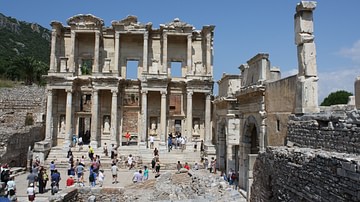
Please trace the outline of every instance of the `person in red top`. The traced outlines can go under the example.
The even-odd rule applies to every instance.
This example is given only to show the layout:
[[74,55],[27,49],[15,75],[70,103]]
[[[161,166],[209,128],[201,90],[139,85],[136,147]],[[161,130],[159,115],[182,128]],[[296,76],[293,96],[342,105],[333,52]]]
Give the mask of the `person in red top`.
[[131,144],[130,143],[130,140],[131,136],[129,132],[128,131],[125,135],[125,137],[127,141],[127,145]]
[[187,162],[186,162],[184,166],[185,169],[190,170],[190,167]]
[[72,175],[70,175],[68,179],[66,181],[66,186],[68,187],[73,186],[75,182]]

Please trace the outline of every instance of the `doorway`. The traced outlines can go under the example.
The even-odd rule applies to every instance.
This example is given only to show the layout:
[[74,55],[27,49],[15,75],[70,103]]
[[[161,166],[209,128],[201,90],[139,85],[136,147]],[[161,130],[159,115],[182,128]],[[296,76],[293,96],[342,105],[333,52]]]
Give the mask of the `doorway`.
[[78,134],[78,138],[82,137],[84,145],[85,144],[89,144],[91,139],[91,118],[89,117],[79,117]]

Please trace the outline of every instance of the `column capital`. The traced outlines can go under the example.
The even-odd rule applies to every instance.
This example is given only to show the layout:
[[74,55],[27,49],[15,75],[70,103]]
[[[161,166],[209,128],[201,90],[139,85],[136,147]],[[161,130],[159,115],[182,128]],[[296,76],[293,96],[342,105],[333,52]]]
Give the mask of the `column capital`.
[[68,88],[64,90],[67,92],[68,93],[73,93],[73,89]]
[[99,91],[99,89],[95,88],[93,88],[92,91],[94,93],[98,93]]
[[47,89],[47,95],[49,96],[53,96],[53,89]]
[[148,32],[144,32],[144,40],[147,40],[149,35],[149,33]]
[[167,93],[167,91],[165,90],[163,90],[161,91],[160,92],[161,95],[166,95]]
[[192,96],[194,92],[192,91],[187,91],[187,95],[190,96]]
[[117,95],[118,91],[118,89],[111,89],[111,93],[114,95],[112,96]]
[[210,100],[212,95],[211,93],[207,93],[205,94],[206,96],[206,100]]
[[192,39],[192,33],[188,34],[190,35],[187,35],[187,39],[190,40]]
[[115,38],[118,39],[120,38],[120,32],[115,32]]
[[143,94],[147,94],[148,92],[148,90],[141,90],[142,95]]

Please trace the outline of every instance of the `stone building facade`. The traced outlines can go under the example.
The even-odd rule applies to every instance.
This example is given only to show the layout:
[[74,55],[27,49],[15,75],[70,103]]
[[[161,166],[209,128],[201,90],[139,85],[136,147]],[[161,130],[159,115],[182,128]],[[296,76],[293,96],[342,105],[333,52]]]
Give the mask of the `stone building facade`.
[[[188,141],[203,140],[210,142],[212,136],[211,125],[211,105],[213,86],[213,25],[203,26],[201,30],[197,30],[191,25],[176,19],[166,24],[161,24],[159,28],[153,28],[151,23],[142,24],[138,22],[136,16],[129,16],[122,20],[112,21],[110,27],[105,27],[102,19],[89,14],[85,15],[81,14],[72,17],[67,20],[68,27],[56,21],[51,22],[52,30],[51,56],[50,69],[46,77],[48,82],[47,89],[46,138],[53,145],[68,147],[71,143],[71,138],[74,133],[77,137],[82,136],[85,143],[89,143],[96,148],[105,143],[121,146],[124,141],[124,133],[129,132],[132,136],[131,142],[145,146],[150,136],[154,136],[158,147],[165,144],[169,133],[176,134],[180,133],[187,137]],[[136,76],[131,78],[131,72],[135,72]]]
[[[297,114],[299,115],[319,112],[317,92],[317,86],[316,53],[313,32],[313,20],[312,13],[316,6],[316,2],[304,2],[299,3],[296,8],[295,21],[295,42],[298,52],[298,74],[285,78],[281,78],[281,74],[279,68],[271,66],[269,54],[263,53],[259,53],[242,65],[240,67],[241,74],[238,76],[232,75],[239,81],[239,88],[230,96],[219,93],[219,97],[215,99],[214,104],[216,111],[214,117],[214,126],[216,133],[217,156],[219,164],[218,167],[227,173],[231,168],[239,173],[239,187],[246,192],[249,199],[253,178],[253,165],[259,153],[264,152],[267,146],[279,146],[284,145],[288,134],[287,125],[290,114]],[[221,92],[228,92],[221,87],[226,77],[219,81]],[[230,122],[236,119],[236,124]],[[230,128],[237,131],[230,132]],[[233,136],[231,133],[238,134]]]

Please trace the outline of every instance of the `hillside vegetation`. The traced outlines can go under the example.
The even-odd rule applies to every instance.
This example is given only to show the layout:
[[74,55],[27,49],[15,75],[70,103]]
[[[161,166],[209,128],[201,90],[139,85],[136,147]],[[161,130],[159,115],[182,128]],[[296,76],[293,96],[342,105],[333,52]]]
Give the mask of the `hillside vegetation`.
[[20,21],[14,18],[6,16],[0,13],[0,77],[2,80],[23,81],[26,85],[30,85],[33,83],[42,84],[42,80],[41,75],[46,74],[49,67],[51,31],[35,23],[31,23],[23,21]]

